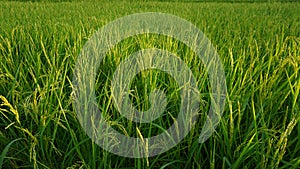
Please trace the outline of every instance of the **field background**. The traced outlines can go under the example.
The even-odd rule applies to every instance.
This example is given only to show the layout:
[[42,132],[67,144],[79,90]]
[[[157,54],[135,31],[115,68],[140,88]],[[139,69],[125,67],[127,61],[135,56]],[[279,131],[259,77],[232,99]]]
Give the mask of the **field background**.
[[[227,3],[184,1],[82,1],[45,2],[0,1],[0,164],[0,168],[150,168],[300,168],[300,101],[299,97],[300,79],[300,2],[284,3],[270,0],[265,3],[258,3],[254,0],[245,2],[232,0]],[[134,159],[119,157],[103,150],[91,141],[82,129],[73,110],[71,80],[76,58],[84,44],[95,31],[110,21],[122,16],[139,12],[151,12],[172,13],[193,23],[209,38],[216,48],[225,68],[228,95],[224,115],[214,134],[203,145],[197,142],[209,103],[209,98],[204,95],[202,109],[203,113],[196,126],[182,142],[167,152],[154,157],[142,159]],[[191,68],[197,78],[200,91],[208,93],[207,77],[200,62],[194,60],[188,49],[175,40],[152,36],[140,36],[123,42],[124,49],[115,48],[107,60],[102,72],[108,74],[108,79],[97,79],[99,103],[113,115],[118,115],[102,92],[109,93],[110,76],[120,59],[111,57],[115,54],[128,54],[141,48],[159,46],[177,53]],[[168,76],[156,73],[146,72],[139,76],[133,84],[149,84],[150,88],[139,87],[133,99],[136,104],[143,103],[152,86],[171,87],[168,91],[176,100],[176,86]],[[116,118],[116,128],[130,132],[135,124],[127,123],[121,118]],[[162,126],[172,122],[172,117],[157,122]],[[143,133],[149,134],[150,126],[141,126]],[[155,85],[146,77],[153,77],[159,80]],[[176,111],[176,106],[170,105],[170,110]],[[164,82],[172,84],[163,86]]]

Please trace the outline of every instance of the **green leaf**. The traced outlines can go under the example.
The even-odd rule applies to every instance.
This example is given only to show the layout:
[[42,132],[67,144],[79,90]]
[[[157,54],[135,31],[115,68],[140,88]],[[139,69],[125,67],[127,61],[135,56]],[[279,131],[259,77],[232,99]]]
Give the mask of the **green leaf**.
[[15,142],[24,138],[18,138],[20,139],[16,139],[12,141],[5,147],[0,156],[0,169],[2,169],[2,167],[4,159],[5,158],[8,151],[11,145]]

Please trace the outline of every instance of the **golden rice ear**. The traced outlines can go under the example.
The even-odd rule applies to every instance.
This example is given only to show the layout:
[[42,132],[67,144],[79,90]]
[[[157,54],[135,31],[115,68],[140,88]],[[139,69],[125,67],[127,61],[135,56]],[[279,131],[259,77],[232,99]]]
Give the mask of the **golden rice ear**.
[[9,112],[14,114],[15,116],[15,118],[18,124],[20,124],[19,115],[19,114],[16,108],[13,107],[4,96],[0,95],[0,101],[1,99],[0,106],[0,111],[3,115],[3,112]]

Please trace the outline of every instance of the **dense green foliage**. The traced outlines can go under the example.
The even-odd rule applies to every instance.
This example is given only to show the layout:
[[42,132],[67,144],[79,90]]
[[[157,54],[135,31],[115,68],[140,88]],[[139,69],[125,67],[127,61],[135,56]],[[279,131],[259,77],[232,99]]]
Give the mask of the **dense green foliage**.
[[[300,164],[300,45],[300,3],[224,3],[146,2],[72,2],[50,3],[13,2],[1,1],[0,6],[0,150],[0,168],[84,168],[245,168],[298,168]],[[226,75],[228,95],[224,115],[214,134],[203,145],[197,142],[209,104],[209,97],[204,94],[210,92],[204,68],[189,49],[176,40],[156,35],[145,35],[129,38],[114,48],[103,63],[97,81],[97,95],[102,109],[112,121],[116,121],[115,128],[127,132],[132,136],[136,135],[135,127],[141,127],[142,133],[153,135],[149,129],[153,127],[152,132],[159,132],[158,128],[152,126],[135,124],[124,120],[113,107],[109,99],[111,75],[118,63],[132,52],[149,47],[164,48],[178,54],[190,67],[197,79],[199,90],[204,93],[201,109],[202,114],[196,126],[181,143],[167,152],[157,156],[145,159],[134,159],[119,157],[105,151],[92,142],[82,129],[73,110],[71,81],[76,59],[83,45],[97,29],[116,18],[126,15],[146,11],[171,13],[190,21],[203,31],[215,46],[223,63]],[[133,96],[132,101],[141,109],[147,109],[147,94],[155,87],[164,88],[170,99],[168,110],[176,115],[177,91],[178,87],[168,75],[154,71],[145,71],[137,76],[132,83]],[[157,124],[167,128],[172,121],[171,117],[157,120]]]

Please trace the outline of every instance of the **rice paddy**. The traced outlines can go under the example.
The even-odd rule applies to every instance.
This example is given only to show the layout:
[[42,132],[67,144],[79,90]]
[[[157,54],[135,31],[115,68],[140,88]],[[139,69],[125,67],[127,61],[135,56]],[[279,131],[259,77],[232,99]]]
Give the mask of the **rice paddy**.
[[[0,168],[113,168],[252,168],[299,168],[300,164],[300,14],[300,2],[208,2],[186,1],[124,1],[23,2],[19,1],[0,1]],[[84,45],[98,29],[117,18],[141,12],[160,12],[176,15],[192,23],[206,35],[217,51],[225,71],[227,90],[225,109],[220,122],[212,136],[202,144],[198,142],[199,135],[205,121],[211,100],[209,95],[211,87],[205,67],[190,48],[176,39],[156,34],[142,34],[125,39],[113,47],[100,64],[95,81],[95,91],[98,107],[114,129],[123,134],[133,137],[151,137],[163,132],[172,125],[180,109],[180,87],[172,77],[165,72],[150,69],[141,72],[135,76],[130,85],[130,100],[137,109],[146,110],[150,108],[149,95],[154,89],[160,89],[165,92],[167,100],[166,109],[160,117],[149,123],[136,123],[122,117],[112,101],[111,81],[118,65],[130,55],[142,49],[153,48],[163,49],[174,53],[188,66],[195,77],[197,86],[201,94],[199,117],[194,127],[180,143],[171,149],[156,156],[145,158],[128,158],[115,155],[99,147],[84,131],[78,120],[74,106],[72,80],[76,61]]]

